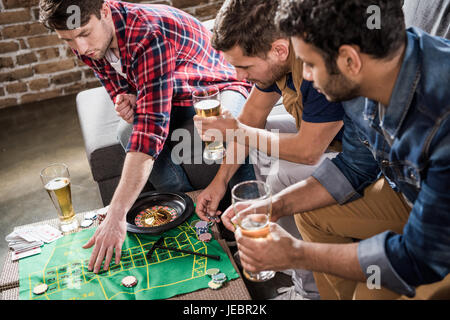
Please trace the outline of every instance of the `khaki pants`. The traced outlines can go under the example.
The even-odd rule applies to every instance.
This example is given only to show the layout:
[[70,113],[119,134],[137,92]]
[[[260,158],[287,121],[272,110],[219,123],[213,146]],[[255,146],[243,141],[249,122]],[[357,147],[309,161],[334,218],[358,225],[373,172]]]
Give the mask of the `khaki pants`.
[[[364,197],[344,205],[333,205],[320,209],[295,215],[296,224],[304,241],[323,243],[350,243],[356,240],[366,239],[385,231],[390,230],[401,234],[409,216],[411,209],[401,194],[394,192],[386,180],[383,178],[365,189]],[[366,284],[344,279],[328,274],[314,272],[314,277],[322,299],[409,299],[384,288],[368,290]],[[450,298],[450,275],[438,283],[417,287],[415,299],[439,299]]]

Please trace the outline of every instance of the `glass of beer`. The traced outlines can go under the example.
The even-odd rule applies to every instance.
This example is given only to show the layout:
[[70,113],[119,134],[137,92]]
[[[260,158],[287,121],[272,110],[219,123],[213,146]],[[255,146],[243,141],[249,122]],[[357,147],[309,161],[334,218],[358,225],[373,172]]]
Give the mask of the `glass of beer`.
[[[271,191],[269,185],[261,181],[252,180],[240,183],[234,186],[232,190],[232,203],[236,217],[235,222],[241,230],[242,235],[253,238],[265,238],[270,237],[269,228],[269,224],[272,210]],[[263,271],[254,273],[243,270],[244,277],[252,281],[261,282],[269,280],[275,276],[275,271]],[[249,207],[254,208],[249,211]]]
[[60,222],[61,231],[66,232],[72,231],[78,228],[78,224],[72,204],[71,190],[70,177],[68,167],[64,164],[52,164],[42,170],[40,176],[45,188],[57,211]]
[[[197,115],[203,117],[220,116],[221,112],[220,94],[218,86],[209,86],[207,87],[199,88],[193,91],[192,97],[195,110]],[[225,149],[222,141],[210,141],[212,142],[205,141],[205,148],[203,154],[203,158],[210,160],[218,160],[223,158],[225,154]]]

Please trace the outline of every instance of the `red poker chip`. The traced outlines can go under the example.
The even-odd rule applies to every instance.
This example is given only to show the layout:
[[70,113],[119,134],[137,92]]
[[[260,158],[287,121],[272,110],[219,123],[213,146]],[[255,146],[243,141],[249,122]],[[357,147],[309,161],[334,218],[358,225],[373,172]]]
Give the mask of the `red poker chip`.
[[212,235],[209,233],[203,233],[199,235],[199,240],[204,242],[208,242],[212,239]]

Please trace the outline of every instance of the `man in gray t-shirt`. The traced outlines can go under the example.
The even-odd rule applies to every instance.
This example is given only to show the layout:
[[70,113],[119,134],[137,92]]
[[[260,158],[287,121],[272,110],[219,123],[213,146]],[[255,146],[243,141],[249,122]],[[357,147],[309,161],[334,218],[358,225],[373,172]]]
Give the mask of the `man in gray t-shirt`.
[[450,0],[404,0],[403,10],[405,15],[406,28],[413,26],[418,27],[431,34],[449,39],[450,39]]

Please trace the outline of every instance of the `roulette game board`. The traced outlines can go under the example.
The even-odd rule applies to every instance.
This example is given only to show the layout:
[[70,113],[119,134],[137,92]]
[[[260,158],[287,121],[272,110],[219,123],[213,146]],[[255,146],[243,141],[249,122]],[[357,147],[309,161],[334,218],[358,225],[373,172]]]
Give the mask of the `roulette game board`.
[[159,234],[176,227],[186,221],[194,213],[194,205],[191,198],[180,192],[148,192],[140,195],[133,206],[127,214],[127,231],[132,233]]

